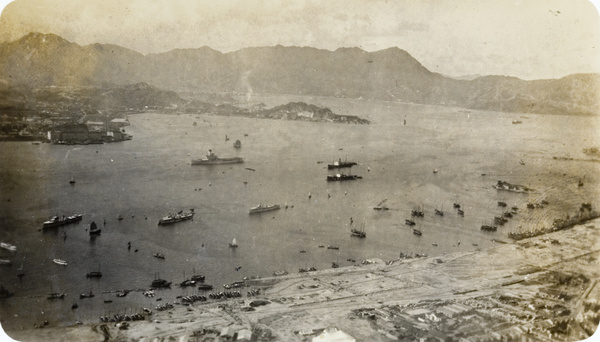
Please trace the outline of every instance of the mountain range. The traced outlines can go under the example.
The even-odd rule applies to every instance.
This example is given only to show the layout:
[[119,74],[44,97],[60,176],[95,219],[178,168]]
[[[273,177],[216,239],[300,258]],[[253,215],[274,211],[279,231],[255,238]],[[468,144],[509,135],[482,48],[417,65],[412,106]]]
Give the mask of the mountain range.
[[142,83],[180,94],[249,94],[253,93],[307,95],[378,99],[413,103],[458,106],[472,109],[530,113],[600,115],[600,74],[574,74],[558,79],[534,80],[528,81],[506,76],[483,76],[472,79],[454,79],[429,71],[407,52],[396,47],[369,53],[358,48],[342,48],[332,51],[306,47],[255,47],[224,53],[205,47],[194,49],[177,49],[162,53],[144,55],[123,47],[107,44],[78,45],[53,34],[30,33],[15,41],[0,43],[0,88],[13,87],[41,88],[52,86],[105,86],[109,84],[119,86]]

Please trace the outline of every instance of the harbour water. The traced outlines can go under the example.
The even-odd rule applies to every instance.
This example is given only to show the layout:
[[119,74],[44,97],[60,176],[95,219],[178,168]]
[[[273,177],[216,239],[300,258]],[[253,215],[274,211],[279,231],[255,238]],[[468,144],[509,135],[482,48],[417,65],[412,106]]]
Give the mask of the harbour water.
[[[0,250],[0,258],[13,261],[10,267],[0,266],[0,282],[16,295],[0,301],[0,320],[6,331],[43,324],[68,325],[77,321],[96,322],[101,315],[137,312],[197,291],[174,285],[195,274],[205,274],[207,283],[221,291],[222,285],[253,276],[267,277],[277,270],[297,272],[299,268],[330,268],[333,261],[344,267],[371,258],[396,260],[400,253],[433,255],[489,247],[498,243],[492,239],[508,241],[508,231],[550,225],[554,218],[576,212],[582,202],[599,203],[599,163],[590,161],[581,149],[600,145],[599,118],[500,113],[372,101],[314,98],[311,103],[330,107],[335,113],[357,115],[372,121],[371,125],[353,125],[201,115],[168,115],[153,113],[129,115],[131,141],[101,145],[35,145],[25,142],[2,142],[0,148],[0,240],[18,246],[17,252]],[[342,158],[360,163],[347,170],[364,178],[355,181],[327,182],[327,164]],[[481,224],[489,224],[507,208],[498,207],[498,200],[519,208],[519,214],[493,233],[480,231]],[[144,297],[139,291],[117,299],[115,291],[127,289],[147,289],[156,276],[173,282],[171,289],[158,290],[155,298]],[[190,166],[191,159],[203,157],[210,148],[220,157],[243,157],[243,164]],[[68,215],[83,213],[82,222],[43,232],[41,223],[54,215]],[[168,213],[194,208],[194,220],[159,227],[158,219]],[[537,189],[525,194],[497,191],[492,187],[499,179]],[[425,217],[414,219],[423,236],[416,236],[405,222],[413,208],[425,211]],[[281,205],[282,209],[249,216],[248,210],[259,203]],[[92,220],[103,230],[101,235],[91,239],[87,231]],[[527,210],[526,204],[543,200],[550,202],[543,209]],[[366,239],[351,237],[350,230],[364,225]],[[52,292],[66,292],[66,299],[50,301],[45,298]],[[371,209],[384,199],[389,210],[379,211]],[[281,104],[282,98],[256,98],[254,100]],[[86,278],[86,273],[101,270],[102,278]],[[80,300],[78,294],[92,291],[97,296]],[[68,261],[67,267],[53,264],[54,257]],[[456,201],[466,213],[459,217],[453,205]],[[236,138],[242,141],[242,149],[232,147]],[[445,211],[445,216],[434,215],[435,208]],[[240,247],[228,248],[233,237]],[[586,183],[582,188],[576,185],[581,178]],[[339,250],[326,249],[327,245],[339,246]],[[158,251],[165,259],[153,258]],[[25,275],[19,280],[20,267]]]

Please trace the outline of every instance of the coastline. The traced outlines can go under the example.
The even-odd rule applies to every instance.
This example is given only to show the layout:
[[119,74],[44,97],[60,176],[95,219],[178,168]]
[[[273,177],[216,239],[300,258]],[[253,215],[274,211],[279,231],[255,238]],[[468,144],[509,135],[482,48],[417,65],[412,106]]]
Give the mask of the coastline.
[[[520,328],[531,332],[533,338],[543,336],[554,326],[545,327],[544,307],[538,308],[539,301],[560,303],[570,313],[564,316],[574,322],[584,317],[588,300],[599,300],[600,286],[595,286],[600,274],[597,266],[600,243],[595,237],[600,233],[600,219],[595,219],[574,227],[477,251],[449,253],[445,255],[399,260],[387,266],[382,260],[372,259],[373,264],[354,266],[252,280],[252,287],[261,289],[261,294],[257,296],[199,303],[188,306],[177,305],[172,309],[153,313],[143,321],[129,322],[126,330],[116,323],[96,323],[62,327],[50,327],[8,332],[9,336],[19,341],[104,340],[117,341],[166,339],[170,338],[203,341],[219,335],[223,328],[230,327],[232,331],[251,330],[256,340],[299,341],[309,339],[317,332],[331,326],[337,327],[358,340],[388,340],[398,335],[398,331],[391,322],[401,319],[414,336],[429,336],[418,328],[425,323],[410,315],[417,309],[427,310],[441,317],[440,308],[450,305],[471,307],[470,315],[505,315],[497,323],[508,323],[505,330]],[[575,328],[551,336],[553,340],[577,340],[587,337],[585,329]],[[520,298],[516,305],[506,304],[489,307],[488,298]],[[573,279],[586,279],[582,281],[564,284],[556,281],[557,273],[570,273]],[[267,301],[266,305],[254,307],[249,304],[256,300]],[[436,323],[434,330],[443,335],[445,331],[440,323]],[[563,295],[562,300],[554,298],[553,292]],[[451,319],[460,321],[460,315]],[[585,326],[586,322],[579,322],[579,326]]]

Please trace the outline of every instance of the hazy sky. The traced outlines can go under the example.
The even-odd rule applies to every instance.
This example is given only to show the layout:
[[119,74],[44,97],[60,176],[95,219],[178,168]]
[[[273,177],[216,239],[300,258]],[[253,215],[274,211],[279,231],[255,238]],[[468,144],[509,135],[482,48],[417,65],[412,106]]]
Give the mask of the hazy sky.
[[600,18],[596,1],[575,0],[312,0],[17,0],[12,2],[0,0],[3,10],[0,19],[0,41],[15,40],[32,31],[57,34],[70,41],[84,45],[98,42],[115,44],[144,53],[162,52],[177,48],[194,48],[206,46],[225,52],[253,46],[296,45],[332,50],[342,47],[359,47],[370,52],[396,46],[408,52],[430,70],[452,76],[477,74],[484,75],[490,74],[516,76],[524,79],[557,78],[573,73],[600,72]]

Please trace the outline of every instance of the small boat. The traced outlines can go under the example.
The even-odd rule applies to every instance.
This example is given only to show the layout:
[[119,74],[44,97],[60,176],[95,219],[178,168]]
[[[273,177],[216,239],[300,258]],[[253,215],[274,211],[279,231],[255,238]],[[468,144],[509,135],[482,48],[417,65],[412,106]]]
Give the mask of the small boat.
[[176,214],[172,214],[170,213],[166,216],[160,219],[159,220],[158,225],[165,225],[192,219],[195,213],[194,214],[194,209],[190,209],[190,211],[186,213],[185,214],[182,210]]
[[213,288],[213,286],[208,284],[198,284],[197,289],[200,290],[205,290],[203,291],[212,290]]
[[165,259],[165,256],[161,253],[156,253],[153,255],[155,258],[164,259]]
[[464,211],[462,209],[458,209],[457,212],[460,216],[464,216]]
[[459,209],[457,208],[461,208],[461,205],[458,203],[453,203],[453,207]]
[[334,245],[329,245],[328,244],[327,249],[338,250],[339,250],[339,247]]
[[0,243],[0,248],[7,249],[5,250],[13,251],[13,252],[17,250],[17,247],[13,245],[7,243],[1,242]]
[[416,236],[421,236],[422,234],[422,232],[421,231],[417,229],[413,229],[413,234],[418,235]]
[[332,262],[332,268],[338,268],[339,267],[338,263],[334,262]]
[[154,288],[163,288],[170,287],[170,286],[172,282],[169,282],[163,279],[154,279],[151,284],[151,287]]
[[0,283],[0,298],[8,298],[14,295],[15,294],[11,292],[6,288],[2,285]]
[[53,259],[53,262],[59,265],[66,266],[67,266],[67,262],[64,260],[58,258],[54,258],[56,259]]
[[90,293],[84,293],[80,294],[80,298],[82,299],[87,298],[91,298],[95,296],[92,291],[91,289],[89,292]]
[[362,179],[362,176],[354,175],[341,174],[338,174],[334,175],[328,175],[327,177],[327,181],[342,181],[351,180]]
[[53,216],[50,220],[43,222],[43,227],[44,229],[57,227],[68,224],[80,221],[82,220],[82,215],[80,214],[76,214],[71,216],[65,217],[64,215],[61,219],[59,216]]
[[239,139],[235,141],[233,145],[235,148],[241,148],[241,142]]
[[7,259],[0,259],[0,265],[3,265],[8,266],[12,265],[12,261],[11,261]]
[[193,281],[199,282],[203,282],[205,280],[205,276],[203,275],[193,275],[190,279]]
[[88,272],[86,275],[87,278],[98,278],[102,277],[102,272],[100,271],[91,271],[93,272]]
[[190,279],[186,279],[188,280],[185,280],[178,285],[181,287],[193,286],[197,283],[196,282]]
[[74,178],[70,178],[72,179],[68,182],[73,185],[76,183],[76,182]]
[[506,207],[507,205],[506,203],[502,201],[498,201],[497,204],[498,202],[498,206],[502,207]]
[[413,220],[405,219],[405,224],[410,226],[414,226],[416,224]]
[[237,248],[238,246],[237,242],[235,237],[233,238],[231,243],[229,243],[229,247],[232,248]]
[[435,169],[433,171],[434,174],[438,173],[438,171],[439,170]]
[[285,270],[277,270],[273,272],[273,276],[281,276],[286,275],[289,273]]
[[411,215],[417,217],[424,217],[424,212],[422,210],[418,209],[415,209],[411,211]]
[[521,159],[519,162],[521,165],[525,165],[525,162]]
[[92,236],[96,235],[100,235],[102,230],[101,229],[97,227],[96,223],[93,220],[90,225],[89,235]]
[[374,207],[372,208],[375,210],[389,210],[389,208],[383,205],[387,200],[388,199],[385,199],[383,200],[378,204]]
[[513,119],[512,124],[522,124],[522,121],[520,120],[514,120]]
[[280,205],[277,204],[269,205],[260,204],[256,206],[251,208],[250,209],[249,214],[253,214],[258,213],[269,211],[276,210],[280,209]]
[[497,227],[496,226],[488,225],[482,225],[481,228],[481,230],[486,231],[496,231],[497,229]]
[[362,229],[357,229],[355,228],[351,230],[351,236],[361,238],[366,238],[366,233],[364,229],[364,225],[360,228]]
[[63,299],[64,299],[65,295],[64,293],[50,293],[47,297],[48,300]]
[[436,243],[432,243],[432,247],[433,246],[437,247],[439,245]]
[[444,216],[444,212],[442,210],[434,209],[435,214],[439,216]]
[[124,220],[123,219],[122,215],[119,214],[117,219],[120,221]]

